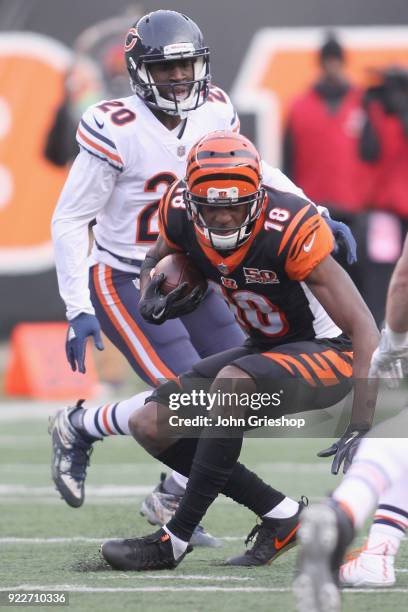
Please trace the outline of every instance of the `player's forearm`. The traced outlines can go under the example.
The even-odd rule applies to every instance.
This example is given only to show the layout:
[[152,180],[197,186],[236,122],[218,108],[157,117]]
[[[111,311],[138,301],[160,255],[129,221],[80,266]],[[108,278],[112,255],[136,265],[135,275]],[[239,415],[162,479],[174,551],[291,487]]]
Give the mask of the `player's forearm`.
[[331,258],[327,258],[319,267],[314,270],[307,280],[308,285],[338,327],[351,338],[353,350],[353,375],[355,386],[352,414],[352,424],[371,424],[375,408],[376,390],[373,385],[367,383],[371,357],[379,341],[379,333],[373,317],[350,278],[342,268]]
[[377,382],[367,378],[372,355],[379,342],[379,333],[375,322],[364,303],[363,306],[356,304],[351,316],[343,328],[349,336],[352,341],[353,351],[353,369],[354,391],[352,410],[350,422],[355,425],[366,425],[370,426],[373,420],[377,397]]
[[68,319],[72,319],[81,312],[93,314],[94,310],[91,303],[88,285],[88,277],[89,223],[105,205],[114,189],[117,173],[107,163],[92,156],[82,150],[74,161],[54,212],[51,229],[54,246],[56,265],[60,294],[66,305]]
[[366,425],[371,426],[374,416],[377,398],[378,384],[377,380],[368,378],[368,365],[370,362],[372,354],[377,346],[378,342],[378,334],[372,334],[365,338],[360,334],[353,341],[353,367],[354,393],[350,423],[357,425]]
[[160,234],[156,242],[149,250],[141,267],[140,278],[140,290],[143,297],[143,295],[145,290],[150,281],[152,271],[160,260],[166,256],[177,251],[168,245]]
[[55,262],[60,295],[66,306],[66,314],[68,319],[72,319],[82,312],[94,314],[94,310],[91,302],[88,284],[88,252],[89,242],[88,223],[75,223],[65,220],[53,221],[52,234],[54,244]]

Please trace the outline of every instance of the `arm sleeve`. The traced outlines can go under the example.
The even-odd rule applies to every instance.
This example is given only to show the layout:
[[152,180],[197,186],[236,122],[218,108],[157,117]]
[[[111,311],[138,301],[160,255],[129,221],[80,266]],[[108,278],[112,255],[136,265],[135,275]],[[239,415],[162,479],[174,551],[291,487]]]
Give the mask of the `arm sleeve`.
[[88,260],[89,240],[88,225],[105,205],[109,198],[114,188],[118,173],[112,166],[83,150],[79,154],[73,164],[57,204],[52,220],[52,236],[54,248],[56,268],[60,294],[66,305],[67,318],[72,319],[81,312],[95,314],[91,303],[88,285]]
[[290,225],[288,227],[282,239],[287,243],[285,265],[285,270],[289,278],[293,280],[300,281],[304,280],[320,262],[330,254],[334,246],[334,239],[329,227],[313,205],[309,204],[298,211]]
[[[177,208],[172,207],[172,201],[181,183],[177,182],[172,185],[162,197],[159,206],[159,228],[160,234],[165,241],[168,247],[177,251],[184,251],[182,238],[183,234],[183,221],[182,219],[185,215],[185,210],[184,205]],[[183,197],[179,195],[180,203]]]

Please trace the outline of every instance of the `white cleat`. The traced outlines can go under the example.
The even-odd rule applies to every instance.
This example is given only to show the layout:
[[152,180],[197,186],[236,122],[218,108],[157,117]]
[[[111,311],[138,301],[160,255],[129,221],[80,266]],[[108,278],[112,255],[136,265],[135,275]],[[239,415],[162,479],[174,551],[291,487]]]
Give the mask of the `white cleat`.
[[394,566],[394,555],[374,554],[364,550],[358,557],[345,563],[340,567],[339,574],[340,587],[392,587],[396,582]]

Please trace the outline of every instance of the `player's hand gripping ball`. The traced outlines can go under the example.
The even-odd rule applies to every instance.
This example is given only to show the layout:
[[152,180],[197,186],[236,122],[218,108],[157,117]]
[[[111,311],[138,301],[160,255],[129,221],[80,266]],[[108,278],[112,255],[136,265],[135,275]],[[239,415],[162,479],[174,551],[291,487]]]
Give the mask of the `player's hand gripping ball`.
[[204,276],[184,254],[171,254],[159,261],[152,273],[152,278],[140,302],[139,308],[142,315],[147,321],[159,325],[168,319],[180,317],[193,311],[202,300],[207,289],[207,282]]

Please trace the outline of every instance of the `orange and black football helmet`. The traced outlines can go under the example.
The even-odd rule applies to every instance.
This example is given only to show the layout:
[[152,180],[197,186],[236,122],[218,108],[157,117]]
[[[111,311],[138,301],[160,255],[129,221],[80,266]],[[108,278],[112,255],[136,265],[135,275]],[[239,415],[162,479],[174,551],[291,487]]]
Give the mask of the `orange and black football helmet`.
[[[260,156],[254,145],[244,136],[233,132],[217,131],[204,136],[193,147],[188,155],[186,174],[186,190],[184,195],[188,216],[194,224],[200,240],[220,251],[235,250],[249,239],[256,220],[261,213],[265,197],[265,192],[262,186],[261,163]],[[245,218],[241,224],[225,232],[220,228],[208,226],[205,222],[203,212],[206,207],[245,207]]]

